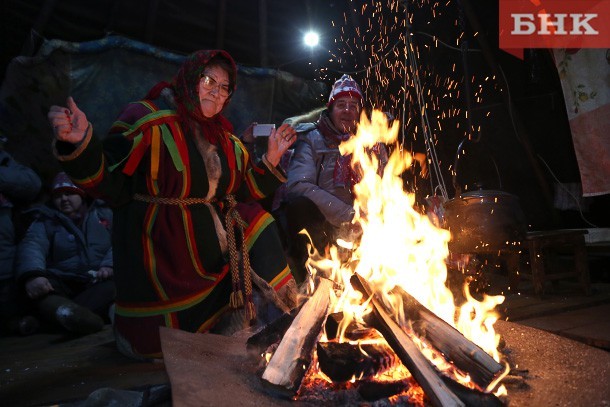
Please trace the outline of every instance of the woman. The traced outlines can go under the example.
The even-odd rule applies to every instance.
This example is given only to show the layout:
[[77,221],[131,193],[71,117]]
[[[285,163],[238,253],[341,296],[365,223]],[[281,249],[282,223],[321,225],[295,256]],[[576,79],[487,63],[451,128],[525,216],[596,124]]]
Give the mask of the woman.
[[144,100],[128,105],[113,126],[103,144],[92,133],[92,126],[70,97],[67,107],[52,106],[48,116],[56,134],[55,152],[63,167],[78,185],[113,205],[115,222],[113,238],[115,279],[117,287],[115,330],[119,349],[128,355],[138,357],[161,357],[159,326],[173,327],[193,332],[208,331],[230,306],[234,308],[245,306],[249,317],[254,316],[250,267],[277,291],[286,290],[295,283],[286,262],[272,217],[255,204],[248,203],[272,193],[285,179],[278,165],[282,155],[295,140],[295,130],[284,124],[271,133],[267,152],[259,165],[254,165],[242,143],[231,132],[233,126],[220,114],[234,92],[237,72],[235,63],[228,53],[216,50],[196,52],[188,57],[171,82],[156,84]]

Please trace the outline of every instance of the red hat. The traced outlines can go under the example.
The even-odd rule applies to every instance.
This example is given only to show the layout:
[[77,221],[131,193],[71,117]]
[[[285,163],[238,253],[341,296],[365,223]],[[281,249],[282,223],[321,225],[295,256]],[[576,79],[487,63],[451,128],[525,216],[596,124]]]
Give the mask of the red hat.
[[342,77],[335,82],[331,90],[327,106],[330,107],[335,100],[341,97],[348,96],[362,100],[363,96],[360,88],[356,81],[350,76],[345,73]]
[[65,172],[59,172],[55,177],[53,181],[52,192],[54,194],[62,192],[76,193],[84,197],[85,195],[85,191],[77,187],[68,176]]

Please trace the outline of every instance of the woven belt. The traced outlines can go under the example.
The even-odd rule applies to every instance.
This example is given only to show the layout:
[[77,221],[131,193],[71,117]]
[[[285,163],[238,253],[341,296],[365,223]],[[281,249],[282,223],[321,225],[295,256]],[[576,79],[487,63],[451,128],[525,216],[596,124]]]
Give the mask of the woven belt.
[[213,201],[203,198],[181,198],[161,197],[139,194],[134,194],[133,199],[139,201],[150,203],[162,204],[169,205],[182,205],[205,204],[210,203]]
[[[230,307],[237,308],[245,307],[247,320],[254,321],[256,317],[256,310],[253,301],[249,254],[246,239],[244,232],[248,225],[241,217],[236,208],[237,203],[233,195],[227,195],[224,200],[227,205],[227,209],[225,213],[225,220],[227,235],[227,241],[229,248],[229,259],[233,290],[230,296]],[[202,198],[179,198],[157,197],[140,194],[134,194],[133,199],[139,201],[158,204],[175,205],[207,204],[213,201]],[[237,237],[234,230],[237,228],[241,235],[240,248],[237,244]],[[240,282],[240,256],[241,260],[244,287],[242,288]]]

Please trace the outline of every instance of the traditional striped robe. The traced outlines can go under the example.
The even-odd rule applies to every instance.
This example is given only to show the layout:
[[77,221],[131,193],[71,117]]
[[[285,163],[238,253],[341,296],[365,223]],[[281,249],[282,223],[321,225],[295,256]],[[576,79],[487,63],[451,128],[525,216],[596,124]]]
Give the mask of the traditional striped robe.
[[[113,206],[114,216],[113,242],[115,279],[117,287],[115,326],[119,347],[126,345],[134,354],[146,357],[160,357],[159,326],[173,327],[193,332],[207,331],[227,308],[232,287],[227,257],[222,248],[222,225],[226,205],[223,200],[229,193],[238,199],[238,211],[248,224],[245,235],[253,269],[277,290],[287,283],[292,277],[286,262],[273,218],[254,201],[272,193],[284,180],[281,170],[253,164],[245,147],[233,134],[226,133],[230,147],[227,154],[220,148],[213,149],[221,169],[216,177],[210,177],[205,155],[194,141],[194,137],[183,130],[175,112],[162,97],[154,101],[142,101],[130,104],[122,113],[103,142],[94,136],[90,126],[83,142],[75,148],[59,141],[55,145],[55,153],[65,170],[79,186]],[[191,203],[189,199],[205,199],[215,189],[214,199],[208,203]],[[133,197],[156,197],[157,202],[147,202]]]

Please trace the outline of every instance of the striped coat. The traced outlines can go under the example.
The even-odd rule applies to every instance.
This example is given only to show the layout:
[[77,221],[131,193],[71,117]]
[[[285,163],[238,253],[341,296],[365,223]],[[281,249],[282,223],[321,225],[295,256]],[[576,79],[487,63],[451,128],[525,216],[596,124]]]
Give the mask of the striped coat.
[[113,206],[114,218],[113,242],[115,279],[117,287],[115,326],[118,346],[125,352],[147,357],[160,357],[159,326],[173,327],[192,332],[202,332],[210,329],[227,307],[232,286],[225,246],[224,214],[227,210],[224,198],[233,194],[239,203],[237,209],[247,224],[244,233],[253,269],[277,290],[287,283],[292,277],[284,256],[274,220],[255,201],[271,193],[285,180],[280,170],[252,164],[247,151],[238,138],[227,132],[229,154],[209,144],[196,143],[193,137],[182,129],[175,111],[162,98],[152,101],[142,101],[130,104],[117,120],[103,143],[93,135],[90,127],[83,142],[77,147],[60,142],[55,142],[55,152],[64,169],[79,186]]

